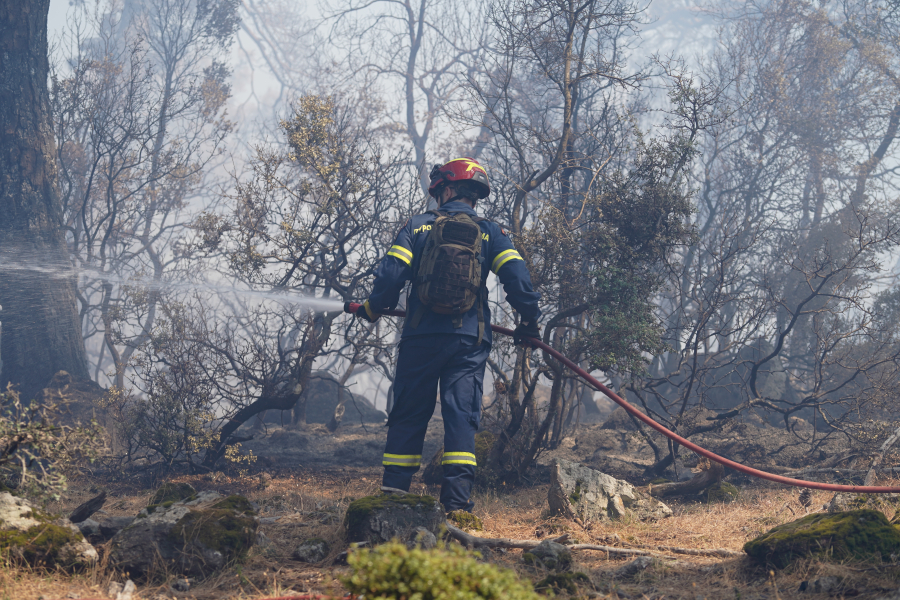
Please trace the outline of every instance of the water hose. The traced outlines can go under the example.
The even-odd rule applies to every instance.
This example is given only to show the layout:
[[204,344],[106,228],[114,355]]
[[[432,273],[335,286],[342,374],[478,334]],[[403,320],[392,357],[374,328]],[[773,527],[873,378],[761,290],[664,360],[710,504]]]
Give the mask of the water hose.
[[[542,350],[563,364],[596,390],[604,394],[634,417],[675,442],[710,460],[750,476],[791,486],[839,492],[870,493],[884,494],[889,493],[900,493],[900,486],[863,486],[832,484],[795,479],[770,473],[749,467],[720,456],[697,445],[671,431],[640,411],[589,374],[572,361],[548,345],[535,338],[525,338],[525,343]],[[491,325],[492,331],[507,336],[513,336],[513,331],[496,325]],[[349,302],[344,304],[344,311],[353,314],[363,305]],[[406,317],[405,311],[394,310],[381,313],[390,316]]]

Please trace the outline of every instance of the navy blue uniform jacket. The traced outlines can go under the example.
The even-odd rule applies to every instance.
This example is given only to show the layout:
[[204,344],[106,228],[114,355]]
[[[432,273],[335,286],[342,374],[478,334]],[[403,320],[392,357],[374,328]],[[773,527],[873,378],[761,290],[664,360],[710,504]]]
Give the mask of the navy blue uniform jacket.
[[[529,274],[524,261],[500,226],[489,221],[481,221],[479,225],[482,232],[481,254],[484,258],[482,276],[482,281],[487,281],[488,271],[493,271],[498,277],[505,290],[507,302],[520,314],[523,321],[536,322],[541,313],[538,304],[541,295],[534,291]],[[373,311],[378,312],[394,309],[397,305],[403,288],[412,277],[412,269],[422,255],[429,231],[436,218],[433,214],[426,213],[412,217],[399,232],[393,245],[378,267],[372,293],[369,298],[369,305]],[[402,334],[402,338],[440,334],[470,335],[477,338],[478,330],[477,305],[463,315],[462,326],[456,329],[453,325],[454,316],[438,314],[426,309],[417,328],[412,328],[411,317],[421,305],[416,293],[411,293],[406,311],[410,317],[406,319]],[[455,201],[444,204],[440,210],[452,214],[463,212],[476,217],[476,212],[465,203]],[[490,325],[490,310],[486,296],[483,301],[485,331],[484,339],[489,345],[492,340]]]

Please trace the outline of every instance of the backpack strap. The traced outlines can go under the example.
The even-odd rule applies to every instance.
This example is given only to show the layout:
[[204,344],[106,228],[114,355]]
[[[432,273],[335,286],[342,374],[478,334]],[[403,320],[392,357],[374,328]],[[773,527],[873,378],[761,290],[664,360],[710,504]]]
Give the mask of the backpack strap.
[[485,327],[483,309],[484,298],[482,297],[483,291],[486,291],[486,286],[482,286],[478,293],[476,300],[477,305],[478,335],[476,345],[480,345],[484,336]]
[[[410,318],[410,324],[413,329],[418,327],[425,312],[426,308],[421,302],[415,312],[406,318]],[[409,299],[414,292],[417,284],[426,282],[429,277],[419,276],[415,280],[411,282],[408,295],[407,303],[408,307],[410,303]],[[437,210],[429,210],[424,214],[432,214],[437,218],[450,216],[448,212]],[[417,273],[421,262],[421,256],[417,256],[413,271],[415,273]]]

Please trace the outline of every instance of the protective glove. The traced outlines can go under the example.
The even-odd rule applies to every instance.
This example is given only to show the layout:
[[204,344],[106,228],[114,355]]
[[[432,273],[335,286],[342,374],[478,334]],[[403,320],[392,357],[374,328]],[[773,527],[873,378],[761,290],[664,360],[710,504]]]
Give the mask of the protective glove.
[[371,308],[368,300],[363,303],[359,309],[355,312],[355,316],[361,320],[365,321],[369,323],[374,323],[380,318],[381,314],[374,312]]
[[536,338],[540,339],[540,328],[537,322],[520,322],[514,331],[513,336],[515,344],[519,345],[523,344],[524,338]]

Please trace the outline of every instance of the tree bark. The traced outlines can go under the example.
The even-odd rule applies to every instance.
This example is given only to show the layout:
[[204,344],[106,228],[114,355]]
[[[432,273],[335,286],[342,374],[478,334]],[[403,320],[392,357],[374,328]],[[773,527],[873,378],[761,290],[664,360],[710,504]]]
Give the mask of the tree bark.
[[48,85],[49,62],[48,55],[47,22],[50,0],[0,0],[0,183],[0,298],[2,329],[0,337],[1,385],[5,388],[7,381],[17,385],[25,398],[31,398],[60,370],[68,371],[76,379],[89,379],[77,307],[75,274],[68,256],[61,218],[60,197],[57,180],[56,150],[52,133]]

